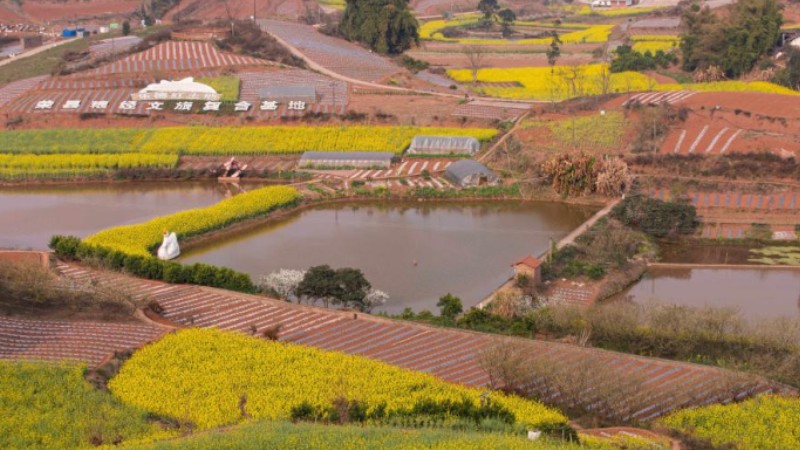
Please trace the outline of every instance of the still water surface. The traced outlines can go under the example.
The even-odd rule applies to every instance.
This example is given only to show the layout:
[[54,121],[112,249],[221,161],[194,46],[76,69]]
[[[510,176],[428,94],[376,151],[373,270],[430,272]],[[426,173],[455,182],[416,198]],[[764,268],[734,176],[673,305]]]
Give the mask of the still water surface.
[[224,198],[227,189],[214,183],[132,183],[54,187],[0,188],[0,248],[37,249],[46,249],[50,238],[53,234],[74,235],[82,237],[112,226],[135,223],[163,215],[187,209],[211,205]]
[[694,306],[735,307],[746,317],[758,318],[781,317],[800,317],[800,270],[787,269],[717,268],[659,268],[650,268],[642,280],[615,298],[616,301],[626,299],[641,303],[654,300],[667,303]]
[[595,209],[554,203],[393,203],[352,203],[320,206],[293,214],[284,220],[268,223],[258,229],[184,253],[182,261],[211,263],[250,273],[254,279],[282,268],[304,269],[314,265],[327,264],[333,267],[353,267],[361,269],[373,286],[390,294],[391,299],[381,310],[397,314],[407,306],[416,311],[427,309],[435,312],[437,299],[448,292],[461,297],[465,308],[476,304],[511,276],[511,263],[527,255],[538,255],[547,249],[551,239],[558,240],[591,216]]

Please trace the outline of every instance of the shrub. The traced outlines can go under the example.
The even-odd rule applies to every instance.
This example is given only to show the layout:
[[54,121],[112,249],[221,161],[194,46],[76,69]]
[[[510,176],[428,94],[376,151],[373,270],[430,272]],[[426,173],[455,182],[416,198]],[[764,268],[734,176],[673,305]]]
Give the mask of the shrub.
[[627,226],[658,238],[693,233],[697,224],[695,207],[687,201],[667,202],[651,198],[641,193],[632,193],[611,210],[611,216],[615,218]]

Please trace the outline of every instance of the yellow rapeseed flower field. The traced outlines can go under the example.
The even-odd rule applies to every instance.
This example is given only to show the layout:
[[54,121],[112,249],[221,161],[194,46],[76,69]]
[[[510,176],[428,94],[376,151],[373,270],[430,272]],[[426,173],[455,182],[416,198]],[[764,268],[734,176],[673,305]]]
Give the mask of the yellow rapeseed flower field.
[[0,445],[1,449],[55,449],[92,448],[90,440],[94,439],[98,443],[110,444],[114,440],[126,441],[147,436],[154,438],[171,436],[155,425],[148,424],[145,411],[123,404],[114,397],[89,385],[84,379],[85,366],[53,365],[41,363],[0,361]]
[[696,437],[710,439],[715,446],[733,445],[737,450],[759,450],[796,449],[800,448],[800,399],[775,396],[762,396],[745,402],[726,405],[718,405],[678,411],[661,420],[661,424]]
[[299,153],[305,151],[375,151],[401,153],[408,146],[415,135],[468,136],[483,141],[491,140],[497,133],[496,129],[398,126],[359,126],[275,126],[253,127],[176,127],[145,129],[76,129],[8,131],[0,133],[0,154],[48,154],[167,153],[176,154],[180,152],[195,155],[237,154],[258,155]]
[[[483,86],[476,89],[481,94],[500,98],[529,99],[548,101],[558,101],[576,97],[597,95],[603,93],[621,93],[657,90],[665,91],[678,90],[688,90],[720,92],[751,92],[772,93],[786,95],[800,95],[797,91],[768,82],[723,81],[719,82],[680,84],[676,83],[660,84],[654,79],[643,74],[635,72],[610,73],[607,66],[603,64],[592,64],[588,65],[544,67],[500,68],[482,69],[478,71],[478,81],[486,83],[516,83],[518,86]],[[468,69],[453,69],[446,73],[457,82],[469,83],[473,82],[473,72]]]
[[118,251],[131,255],[150,256],[151,250],[161,243],[164,230],[174,231],[181,238],[197,235],[218,229],[237,221],[247,218],[264,215],[281,206],[290,204],[300,198],[300,194],[295,188],[286,186],[273,186],[258,189],[223,200],[212,206],[184,211],[156,218],[144,223],[117,227],[104,230],[85,239],[84,243]]
[[158,167],[164,168],[175,167],[178,161],[178,155],[137,153],[115,153],[111,154],[48,154],[44,155],[28,154],[0,154],[0,169],[24,169],[32,171],[60,169],[118,169],[125,168]]
[[163,128],[155,130],[150,139],[142,145],[141,151],[159,153],[181,153],[189,155],[232,154],[240,155],[251,154],[276,154],[299,153],[310,150],[317,151],[375,151],[401,153],[416,135],[471,136],[483,142],[492,139],[498,132],[493,129],[448,128],[402,126],[392,127],[353,126],[345,127],[323,126],[273,126],[269,127],[197,127]]
[[[447,28],[479,23],[481,16],[477,14],[470,14],[461,16],[448,20],[434,20],[426,22],[419,29],[420,38],[424,40],[432,40],[446,42],[454,42],[467,45],[549,45],[553,38],[507,39],[452,38],[445,37],[440,30]],[[551,23],[547,23],[527,21],[516,21],[515,26],[531,26],[544,27],[555,30],[573,30],[559,35],[562,44],[601,43],[606,42],[614,25],[604,25],[563,24],[556,26]]]
[[[444,382],[430,375],[411,371],[366,358],[291,344],[281,343],[213,329],[186,329],[169,335],[137,351],[108,385],[111,391],[126,403],[155,413],[193,422],[200,428],[209,428],[242,421],[241,402],[246,397],[246,412],[253,419],[288,420],[292,408],[305,402],[322,408],[330,406],[334,399],[341,397],[366,403],[369,411],[384,403],[387,413],[410,409],[420,400],[440,401],[468,399],[478,404],[482,390],[466,388]],[[534,401],[492,392],[489,398],[513,412],[517,423],[533,428],[566,424],[568,419],[559,412]]]
[[[604,91],[608,93],[642,91],[657,83],[648,76],[634,72],[610,73],[607,66],[603,64],[593,64],[577,66],[534,67],[512,68],[496,68],[482,69],[478,71],[478,81],[489,83],[519,83],[518,87],[500,87],[488,86],[478,89],[482,94],[501,98],[530,99],[556,101],[582,96],[598,95]],[[472,81],[472,71],[467,69],[448,70],[448,75],[456,81],[468,83]]]

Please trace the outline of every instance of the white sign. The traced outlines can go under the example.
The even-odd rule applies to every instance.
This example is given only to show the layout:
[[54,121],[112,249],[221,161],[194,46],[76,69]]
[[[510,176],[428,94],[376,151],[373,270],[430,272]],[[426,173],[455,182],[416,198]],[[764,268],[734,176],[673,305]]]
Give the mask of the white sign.
[[263,101],[261,104],[260,109],[263,111],[274,111],[278,109],[278,102],[276,101]]
[[202,109],[204,111],[219,111],[222,103],[217,101],[206,101]]
[[191,111],[193,106],[193,102],[187,102],[183,101],[185,102],[178,102],[175,106],[175,111]]
[[39,110],[43,109],[47,109],[48,110],[53,108],[55,102],[52,100],[42,100],[36,103],[35,109]]
[[[266,100],[257,105],[261,111],[278,111],[280,103],[278,101]],[[210,100],[204,102],[201,110],[204,112],[220,111],[223,102]],[[119,103],[118,108],[121,111],[132,111],[136,110],[139,102],[136,100],[124,100]],[[179,101],[175,103],[173,110],[176,111],[191,112],[195,102],[191,101]],[[152,101],[147,101],[146,111],[164,111],[167,102],[154,100]],[[255,106],[251,103],[246,101],[240,101],[233,104],[233,111],[238,112],[248,112]],[[50,110],[54,108],[55,104],[54,100],[45,99],[37,102],[34,107],[35,110]],[[105,110],[109,108],[111,102],[107,100],[92,100],[90,106],[92,110]],[[61,107],[65,110],[77,110],[81,108],[82,100],[67,100]],[[289,110],[294,110],[301,111],[306,109],[308,105],[305,101],[289,101],[287,105]]]
[[135,101],[122,101],[119,107],[120,110],[126,111],[130,111],[135,110],[137,106],[137,102]]

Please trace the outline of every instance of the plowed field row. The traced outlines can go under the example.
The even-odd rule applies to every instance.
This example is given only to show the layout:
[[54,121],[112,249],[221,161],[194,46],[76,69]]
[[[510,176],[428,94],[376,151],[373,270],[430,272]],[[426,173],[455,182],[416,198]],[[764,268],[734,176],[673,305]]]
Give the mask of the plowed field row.
[[99,364],[103,359],[117,351],[140,346],[157,338],[163,334],[164,329],[152,325],[140,324],[119,324],[85,321],[78,322],[18,319],[0,316],[0,359],[28,359],[49,361],[72,360],[94,365]]
[[[688,197],[694,206],[698,208],[722,208],[768,210],[784,210],[793,211],[800,208],[800,192],[781,192],[783,193],[767,194],[763,195],[755,194],[727,193],[687,193]],[[670,200],[672,196],[669,190],[651,190],[649,196],[665,201]]]

